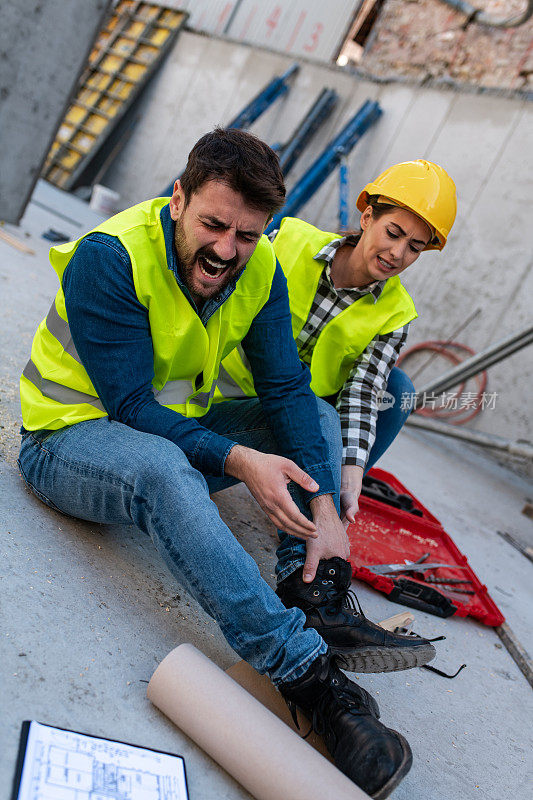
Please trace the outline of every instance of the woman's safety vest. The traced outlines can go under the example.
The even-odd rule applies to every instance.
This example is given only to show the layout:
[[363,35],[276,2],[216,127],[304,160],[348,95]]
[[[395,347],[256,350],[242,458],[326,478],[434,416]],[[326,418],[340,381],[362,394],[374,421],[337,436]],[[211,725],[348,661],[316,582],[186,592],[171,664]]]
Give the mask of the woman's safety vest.
[[[405,325],[417,316],[413,301],[397,275],[386,280],[383,291],[377,300],[369,293],[356,300],[323,326],[313,349],[310,368],[312,378],[311,387],[318,396],[325,397],[335,394],[340,390],[347,379],[355,361],[376,336],[389,333]],[[315,227],[299,219],[287,217],[282,220],[280,229],[274,241],[274,250],[287,279],[294,339],[297,338],[306,322],[316,293],[320,276],[325,266],[323,261],[313,258],[327,243],[339,238],[338,234],[321,231]],[[254,394],[253,381],[240,347],[224,360],[223,366],[245,396]]]
[[[208,411],[217,387],[220,363],[245,336],[253,320],[268,299],[276,265],[272,246],[266,237],[262,237],[230,297],[221,305],[204,326],[177,282],[175,275],[168,267],[160,212],[169,198],[158,198],[140,204],[120,213],[97,227],[95,231],[117,237],[129,254],[137,298],[148,311],[154,354],[153,395],[159,403],[188,417],[201,417]],[[106,412],[78,355],[71,337],[61,282],[63,274],[82,238],[50,249],[50,261],[59,278],[60,288],[46,318],[40,324],[32,344],[31,357],[23,372],[20,385],[23,425],[27,430],[56,429],[83,421],[106,416]]]

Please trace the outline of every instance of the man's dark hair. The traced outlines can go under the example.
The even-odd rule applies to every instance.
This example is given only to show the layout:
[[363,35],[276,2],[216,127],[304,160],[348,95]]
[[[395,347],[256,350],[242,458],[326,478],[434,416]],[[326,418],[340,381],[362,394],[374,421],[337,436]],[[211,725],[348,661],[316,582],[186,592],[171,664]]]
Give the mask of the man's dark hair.
[[248,204],[255,209],[263,211],[271,216],[283,206],[285,198],[285,189],[283,176],[277,156],[271,148],[254,135],[240,130],[218,128],[200,138],[189,154],[187,165],[180,179],[187,205],[192,194],[200,189],[206,181],[215,180],[222,181],[235,191],[240,193]]

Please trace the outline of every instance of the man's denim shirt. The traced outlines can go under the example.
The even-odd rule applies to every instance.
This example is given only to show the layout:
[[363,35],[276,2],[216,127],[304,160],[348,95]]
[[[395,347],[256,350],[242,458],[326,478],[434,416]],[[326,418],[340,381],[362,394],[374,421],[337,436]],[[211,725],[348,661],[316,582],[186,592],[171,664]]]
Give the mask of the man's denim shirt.
[[[129,255],[117,238],[101,233],[92,233],[81,242],[63,275],[62,283],[72,338],[82,362],[110,418],[121,422],[135,429],[167,438],[180,447],[194,467],[203,473],[218,476],[223,476],[225,459],[235,442],[204,427],[201,419],[188,418],[159,404],[151,391],[154,372],[153,346],[147,308],[140,303],[136,294]],[[315,479],[321,488],[317,494],[334,493],[334,483],[328,463],[326,447],[320,432],[316,400],[309,387],[310,377],[308,369],[300,362],[293,338],[286,280],[278,262],[268,301],[254,320],[242,344],[251,366],[257,392],[281,454],[292,459]],[[197,309],[181,279],[174,243],[174,224],[167,204],[160,214],[166,245],[167,267],[172,270],[180,287],[197,313]],[[199,315],[203,325],[234,290],[237,278],[221,294],[205,303]]]

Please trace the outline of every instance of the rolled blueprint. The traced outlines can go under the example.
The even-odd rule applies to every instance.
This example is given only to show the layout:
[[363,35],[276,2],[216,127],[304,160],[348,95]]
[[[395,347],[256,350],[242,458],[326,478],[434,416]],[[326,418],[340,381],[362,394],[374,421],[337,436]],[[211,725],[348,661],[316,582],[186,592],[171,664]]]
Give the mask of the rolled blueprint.
[[182,644],[171,652],[156,669],[148,685],[147,694],[151,702],[230,774],[257,800],[310,800],[315,797],[324,800],[369,800],[369,796],[358,787],[257,700],[192,645]]

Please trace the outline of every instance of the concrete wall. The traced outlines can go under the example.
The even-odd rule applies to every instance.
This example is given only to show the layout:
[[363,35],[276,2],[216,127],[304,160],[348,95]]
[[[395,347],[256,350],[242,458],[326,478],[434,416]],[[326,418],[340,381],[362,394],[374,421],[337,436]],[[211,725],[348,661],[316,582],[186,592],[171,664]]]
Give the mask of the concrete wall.
[[[458,186],[459,208],[457,223],[444,253],[428,252],[406,273],[405,282],[416,300],[420,316],[412,328],[410,344],[431,338],[447,338],[478,306],[482,312],[458,338],[478,351],[525,326],[531,317],[533,230],[530,207],[533,194],[531,162],[532,107],[523,100],[427,89],[407,84],[380,84],[360,80],[339,69],[304,63],[289,95],[270,109],[254,124],[253,131],[272,144],[287,138],[324,85],[335,87],[343,101],[317,137],[313,148],[301,157],[288,181],[289,188],[327,142],[367,97],[378,99],[384,111],[381,121],[355,148],[349,160],[352,194],[392,163],[422,157],[439,162],[452,174]],[[140,123],[104,182],[121,193],[124,206],[156,194],[185,166],[187,153],[198,137],[218,123],[224,125],[269,79],[285,70],[290,60],[277,54],[187,32],[182,35],[142,102]],[[533,440],[530,397],[527,393],[533,369],[531,348],[490,369],[488,391],[498,392],[496,407],[478,416],[471,426],[504,436]],[[331,176],[299,215],[326,229],[337,228],[337,176]],[[447,368],[441,361],[433,366],[438,375]],[[351,223],[357,227],[358,215],[354,213]],[[425,383],[431,368],[421,378]]]
[[57,128],[63,116],[67,101],[85,61],[108,4],[108,0],[55,0],[17,0],[2,3],[2,20],[0,28],[0,149],[2,164],[0,172],[0,219],[10,222],[18,222],[37,179]]
[[260,0],[211,0],[163,0],[163,5],[189,13],[187,27],[191,30],[217,36],[225,36],[232,40],[270,48],[278,52],[328,63],[337,56],[360,0],[331,0],[325,5],[322,0]]

